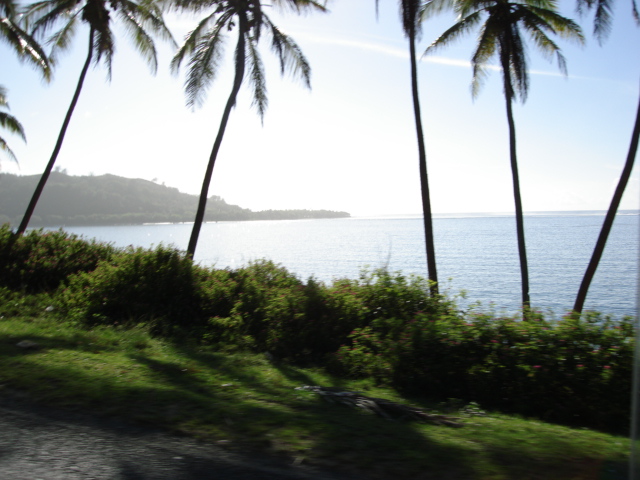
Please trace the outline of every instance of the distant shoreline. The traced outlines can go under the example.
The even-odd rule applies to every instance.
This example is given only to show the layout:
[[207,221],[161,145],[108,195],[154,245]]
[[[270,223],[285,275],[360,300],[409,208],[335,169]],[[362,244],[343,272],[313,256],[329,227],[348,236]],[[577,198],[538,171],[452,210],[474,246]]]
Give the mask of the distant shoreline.
[[[339,219],[344,220],[400,220],[423,219],[422,214],[393,214],[371,215],[351,215],[347,214],[341,216],[281,218],[222,219],[205,221],[206,224],[241,222],[282,221],[327,220]],[[55,229],[69,227],[75,228],[90,227],[117,227],[140,226],[169,225],[193,225],[194,221],[161,222],[102,223],[84,224],[67,223],[62,224],[33,225],[29,228],[37,229],[41,228],[50,229]],[[552,216],[559,217],[582,216],[605,217],[606,211],[556,211],[534,212],[524,212],[525,217],[535,217]],[[512,218],[514,213],[490,213],[472,212],[465,213],[434,214],[434,219],[455,219],[478,218]],[[625,210],[617,212],[617,216],[640,216],[640,210]]]
[[[524,217],[549,216],[594,216],[598,217],[607,215],[607,210],[577,210],[575,211],[534,211],[524,212]],[[462,212],[460,213],[439,213],[433,214],[433,219],[456,218],[484,218],[511,217],[515,216],[513,212]],[[397,219],[424,218],[421,213],[410,214],[352,215],[350,219]],[[616,215],[622,215],[635,216],[640,215],[640,210],[619,210]]]
[[[113,175],[89,176],[71,176],[59,171],[54,171],[30,220],[30,226],[39,228],[64,226],[75,227],[186,223],[194,221],[199,200],[198,196],[182,193],[175,189],[140,179],[130,179]],[[213,195],[208,198],[204,215],[204,222],[264,220],[290,220],[324,218],[349,218],[350,214],[344,211],[297,209],[265,210],[255,211],[228,203],[218,196]],[[39,176],[19,176],[0,173],[0,224],[8,223],[15,226],[19,225]]]

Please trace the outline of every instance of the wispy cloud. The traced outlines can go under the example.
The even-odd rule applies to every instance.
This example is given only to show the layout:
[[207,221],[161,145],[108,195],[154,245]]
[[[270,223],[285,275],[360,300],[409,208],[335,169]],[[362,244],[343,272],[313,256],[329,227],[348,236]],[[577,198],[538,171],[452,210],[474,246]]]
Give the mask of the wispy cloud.
[[[400,48],[371,41],[346,39],[338,37],[331,37],[311,34],[299,31],[291,34],[298,39],[303,38],[308,41],[320,44],[341,46],[354,48],[362,50],[369,51],[392,57],[409,60],[409,54],[408,49]],[[447,66],[456,67],[471,68],[471,61],[439,56],[428,55],[420,57],[420,61]],[[553,71],[533,70],[529,70],[530,75],[536,75],[558,77],[565,77],[562,73]],[[501,71],[501,67],[494,65],[486,65],[487,70]],[[583,77],[571,76],[571,78],[585,78]]]
[[297,31],[290,34],[298,40],[303,39],[315,43],[326,45],[335,45],[356,48],[362,50],[377,52],[388,56],[405,59],[409,58],[408,52],[404,49],[399,48],[369,41],[364,41],[348,39],[337,37],[330,37],[310,34],[302,31]]

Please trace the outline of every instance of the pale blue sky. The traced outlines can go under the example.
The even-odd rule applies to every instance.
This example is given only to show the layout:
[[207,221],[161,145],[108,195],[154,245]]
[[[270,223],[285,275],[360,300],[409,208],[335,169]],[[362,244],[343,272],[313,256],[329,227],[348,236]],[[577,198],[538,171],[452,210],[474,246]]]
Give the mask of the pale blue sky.
[[[417,213],[421,211],[415,133],[410,92],[408,46],[400,27],[396,1],[380,0],[380,17],[376,20],[373,0],[330,1],[331,13],[302,16],[271,14],[273,20],[295,38],[312,65],[312,92],[287,76],[282,79],[266,42],[262,50],[268,73],[269,107],[263,125],[251,105],[250,90],[245,86],[230,119],[209,194],[253,210],[291,208],[346,210],[355,215]],[[638,102],[640,71],[640,29],[634,26],[627,0],[617,0],[612,36],[601,48],[591,36],[592,18],[577,19],[573,2],[562,2],[563,13],[579,21],[585,30],[588,45],[581,47],[558,40],[568,61],[569,77],[560,76],[557,67],[530,48],[531,83],[528,101],[515,109],[524,210],[606,210],[625,159]],[[128,177],[153,179],[188,193],[197,193],[233,76],[231,57],[210,89],[206,106],[193,112],[185,106],[183,76],[171,76],[168,65],[173,53],[167,45],[160,44],[159,72],[154,78],[124,35],[119,37],[110,85],[103,68],[91,69],[57,164],[73,175],[110,173]],[[471,100],[469,60],[475,38],[471,37],[420,62],[419,80],[434,212],[513,212],[512,186],[508,155],[508,137],[500,72],[492,71],[478,99]],[[47,162],[86,54],[87,33],[80,30],[73,48],[61,61],[52,83],[45,86],[34,70],[17,62],[13,53],[0,44],[1,83],[8,88],[11,111],[24,124],[28,143],[3,132],[19,159],[19,167],[2,159],[2,171],[39,175]],[[420,52],[455,20],[449,13],[425,24]],[[167,21],[178,41],[195,25],[195,19],[169,17]],[[634,174],[621,207],[635,210],[640,196],[638,174]],[[230,32],[226,52],[231,55],[237,38]]]

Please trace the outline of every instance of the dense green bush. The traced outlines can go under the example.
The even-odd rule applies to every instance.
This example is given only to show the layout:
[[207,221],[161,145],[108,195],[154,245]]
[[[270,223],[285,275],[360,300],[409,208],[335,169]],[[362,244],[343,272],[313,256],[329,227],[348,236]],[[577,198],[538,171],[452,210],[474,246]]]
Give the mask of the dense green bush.
[[405,390],[437,399],[457,398],[478,402],[484,407],[540,417],[549,420],[618,430],[629,425],[629,414],[634,346],[634,322],[629,317],[618,322],[591,313],[581,317],[569,316],[558,321],[545,321],[539,316],[531,321],[517,321],[512,318],[492,318],[487,315],[473,315],[467,318],[456,315],[434,315],[420,314],[408,322],[391,319],[378,319],[365,328],[356,329],[350,336],[350,342],[339,349],[335,358],[348,374],[355,376],[371,376]]
[[[228,273],[227,285],[231,287],[227,290],[230,306],[228,310],[216,310],[209,322],[211,331],[207,338],[215,343],[221,340],[234,343],[249,344],[259,349],[270,351],[284,349],[277,346],[281,341],[279,334],[282,325],[304,314],[305,298],[303,293],[304,285],[299,279],[284,268],[269,261],[257,261]],[[213,292],[206,296],[214,303],[219,295]]]
[[391,272],[386,269],[382,268],[371,271],[365,269],[361,273],[358,281],[354,285],[367,310],[366,323],[381,318],[393,318],[409,320],[418,312],[433,314],[444,312],[452,305],[442,297],[434,298],[427,295],[428,289],[428,281],[421,277],[414,275],[405,276],[402,272]]
[[270,261],[259,260],[231,272],[229,280],[233,283],[233,305],[228,316],[218,314],[210,320],[210,332],[207,338],[215,342],[222,340],[252,346],[259,350],[269,352],[277,357],[301,361],[316,360],[338,348],[351,330],[342,313],[330,299],[336,298],[325,285],[311,278],[305,283],[282,267]]
[[[222,341],[248,345],[263,351],[268,351],[278,357],[301,361],[318,360],[336,351],[354,329],[365,326],[376,318],[383,317],[390,312],[407,319],[420,310],[438,311],[446,303],[439,299],[430,299],[426,294],[426,283],[417,277],[405,277],[400,274],[391,274],[384,270],[363,273],[358,280],[341,279],[328,286],[311,278],[305,283],[281,266],[270,261],[260,260],[230,272],[224,297],[231,299],[232,306],[226,315],[223,309],[205,309],[210,312],[209,329],[205,339],[213,343]],[[220,295],[206,294],[211,302]]]
[[2,225],[0,229],[0,286],[34,293],[53,290],[66,280],[69,275],[80,272],[87,272],[95,269],[99,261],[110,259],[117,250],[112,246],[85,240],[62,231],[53,231],[33,230],[21,236],[17,237],[13,234],[8,225]]
[[207,293],[214,298],[220,290],[215,277],[207,278],[208,271],[195,265],[189,257],[174,249],[160,246],[153,250],[132,248],[121,252],[108,261],[101,262],[93,272],[80,273],[70,277],[68,286],[60,295],[60,306],[70,319],[93,324],[127,324],[150,323],[156,333],[171,333],[205,324],[208,316],[204,306],[214,308],[225,300],[204,301]]
[[392,274],[382,269],[371,272],[364,272],[358,280],[341,279],[328,286],[311,278],[305,283],[282,267],[270,261],[258,261],[232,272],[231,277],[235,283],[234,305],[228,318],[212,318],[211,323],[219,336],[247,344],[247,337],[256,348],[270,352],[276,356],[300,360],[316,360],[336,351],[354,329],[365,326],[376,319],[392,314],[407,320],[421,310],[436,312],[447,308],[447,303],[440,299],[431,299],[426,295],[427,283],[418,277],[406,277],[398,273]]

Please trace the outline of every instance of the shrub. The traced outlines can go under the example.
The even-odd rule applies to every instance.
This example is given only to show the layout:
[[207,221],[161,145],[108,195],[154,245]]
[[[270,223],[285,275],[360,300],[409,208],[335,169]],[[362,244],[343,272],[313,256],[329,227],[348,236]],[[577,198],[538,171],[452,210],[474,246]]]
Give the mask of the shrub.
[[355,285],[358,296],[362,301],[367,311],[366,323],[379,318],[392,318],[409,320],[418,312],[435,313],[447,308],[443,297],[433,298],[428,295],[428,281],[422,277],[415,275],[406,276],[400,272],[391,272],[384,268],[371,271],[363,270],[360,275],[359,280]]
[[399,273],[391,274],[385,270],[363,273],[358,280],[338,279],[329,287],[311,278],[305,283],[281,266],[269,261],[261,260],[231,273],[237,291],[234,297],[234,304],[229,318],[219,318],[212,320],[212,326],[222,335],[245,343],[248,336],[256,348],[268,351],[279,357],[286,357],[300,361],[319,360],[328,354],[336,351],[354,329],[364,327],[374,320],[395,314],[400,318],[409,318],[419,310],[440,311],[443,307],[443,299],[431,299],[426,295],[427,283],[418,277],[405,277]]
[[190,258],[175,249],[160,246],[151,251],[140,248],[126,250],[117,255],[110,262],[102,261],[94,271],[75,275],[69,278],[69,285],[61,295],[60,305],[72,319],[91,324],[126,324],[150,323],[155,333],[174,333],[178,331],[204,325],[208,317],[205,307],[215,308],[216,302],[209,299],[205,301],[205,293],[212,294],[216,289],[215,277],[206,279],[207,270],[194,265]]
[[634,346],[634,326],[630,318],[617,322],[591,314],[578,318],[569,316],[559,321],[547,322],[539,316],[533,321],[516,321],[510,318],[493,319],[486,315],[438,315],[418,314],[409,322],[396,319],[379,319],[351,334],[349,343],[340,348],[335,357],[344,370],[354,376],[371,376],[402,389],[441,400],[453,397],[478,402],[484,407],[540,417],[546,420],[611,429],[622,429],[629,425],[629,408]]
[[289,272],[285,268],[270,261],[260,260],[232,272],[229,277],[234,283],[233,305],[230,312],[230,318],[216,323],[222,323],[236,331],[238,340],[250,336],[257,349],[270,351],[279,355],[288,356],[288,349],[282,336],[285,332],[287,324],[305,314],[306,299],[304,293],[304,284],[294,275]]
[[30,293],[34,293],[54,290],[65,281],[68,276],[80,272],[89,272],[96,268],[98,262],[110,259],[115,253],[117,249],[109,245],[84,240],[62,231],[53,231],[33,230],[17,238],[6,224],[0,227],[0,285],[17,290],[24,290]]

